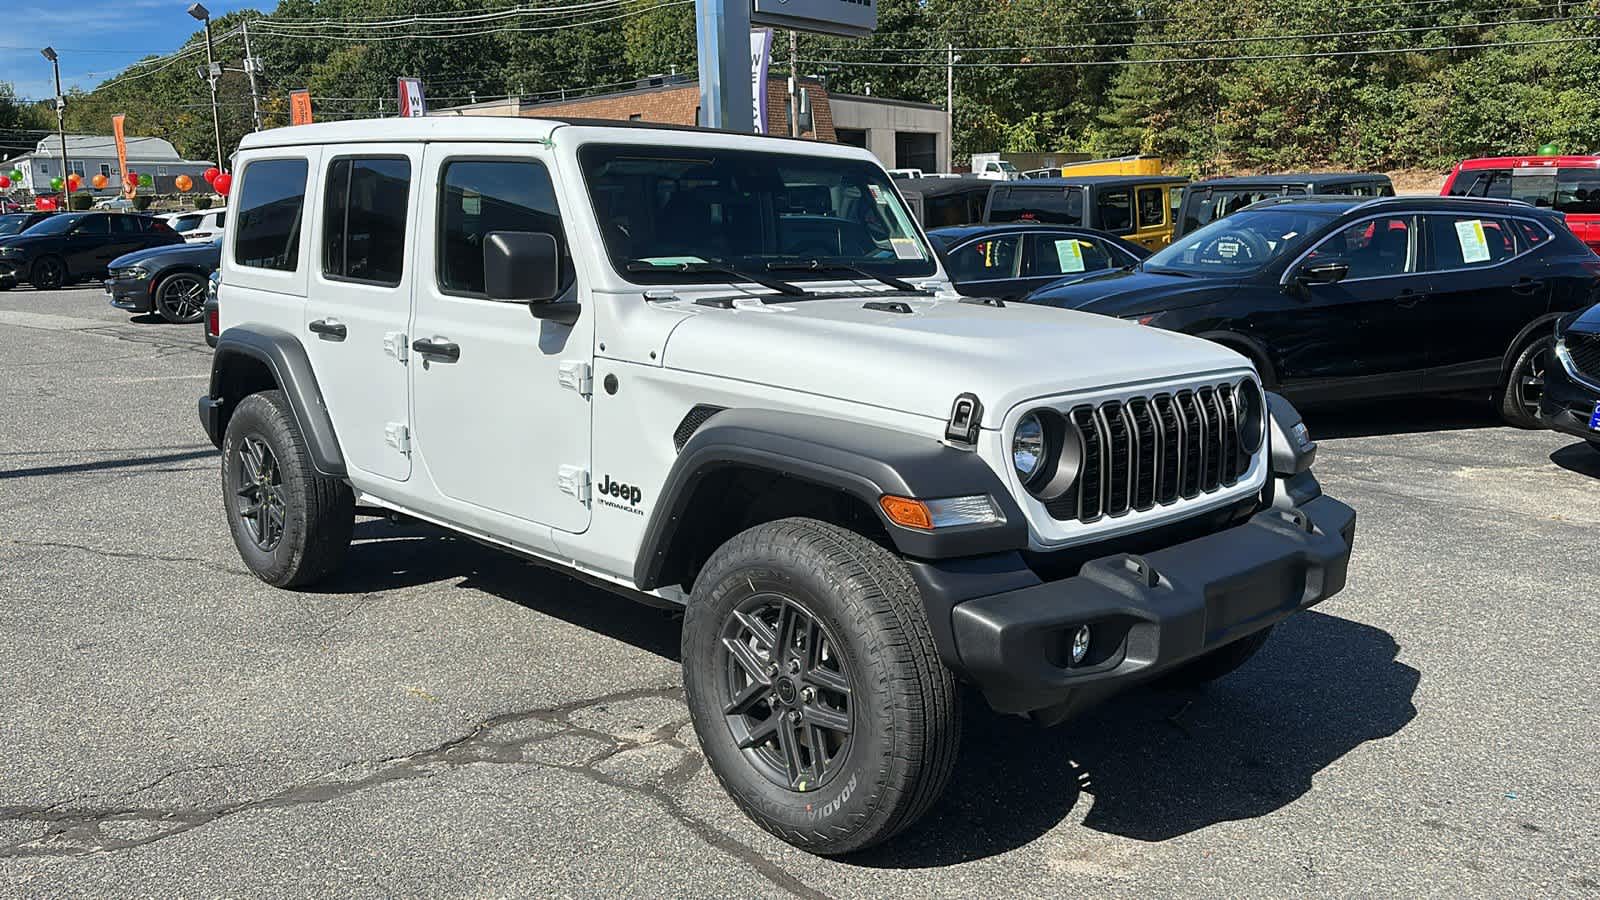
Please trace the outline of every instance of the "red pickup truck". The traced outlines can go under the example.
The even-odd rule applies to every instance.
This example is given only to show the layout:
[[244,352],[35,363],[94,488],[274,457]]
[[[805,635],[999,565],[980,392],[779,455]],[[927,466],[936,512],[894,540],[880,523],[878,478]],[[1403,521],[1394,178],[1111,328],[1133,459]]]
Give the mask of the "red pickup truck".
[[1441,189],[1441,195],[1516,199],[1563,213],[1572,233],[1600,254],[1600,155],[1581,156],[1515,156],[1468,159],[1455,166]]

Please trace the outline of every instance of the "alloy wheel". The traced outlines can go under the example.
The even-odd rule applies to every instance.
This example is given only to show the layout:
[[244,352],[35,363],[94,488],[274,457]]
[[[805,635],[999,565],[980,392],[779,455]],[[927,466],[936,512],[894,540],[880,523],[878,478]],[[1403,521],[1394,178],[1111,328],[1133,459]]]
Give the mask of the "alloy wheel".
[[46,258],[35,263],[32,279],[33,286],[40,290],[53,290],[61,287],[65,279],[64,268],[60,262],[52,258]]
[[161,287],[161,298],[162,304],[174,318],[187,320],[197,317],[202,310],[205,301],[206,287],[201,280],[191,275],[176,275],[169,278]]
[[762,775],[777,786],[807,793],[826,785],[843,766],[849,752],[853,727],[852,701],[853,683],[839,644],[825,624],[794,598],[771,592],[759,592],[746,599],[732,613],[724,627],[719,650],[722,687],[721,706],[728,727],[744,755]]
[[1521,410],[1532,419],[1537,420],[1539,415],[1539,408],[1544,389],[1545,377],[1554,355],[1553,348],[1547,340],[1534,347],[1534,352],[1529,354],[1521,369],[1514,376],[1513,384],[1516,400]]
[[234,487],[240,501],[237,513],[251,539],[260,550],[271,553],[282,539],[286,515],[286,507],[280,468],[269,446],[257,436],[247,436],[241,441],[234,467]]

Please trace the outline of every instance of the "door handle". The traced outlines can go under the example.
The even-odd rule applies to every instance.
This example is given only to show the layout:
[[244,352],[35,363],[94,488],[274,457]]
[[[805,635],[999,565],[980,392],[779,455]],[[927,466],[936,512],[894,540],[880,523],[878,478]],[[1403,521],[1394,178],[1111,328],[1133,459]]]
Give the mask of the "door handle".
[[1410,289],[1406,289],[1401,291],[1396,303],[1400,308],[1412,308],[1427,299],[1427,294],[1414,291]]
[[310,331],[330,340],[343,341],[347,335],[347,326],[333,319],[319,319],[309,323],[308,327]]
[[1511,288],[1516,293],[1524,295],[1530,295],[1538,292],[1544,285],[1543,281],[1524,276],[1517,281]]
[[418,353],[437,358],[443,362],[457,362],[460,357],[460,349],[457,344],[442,338],[419,339],[412,342],[412,349]]

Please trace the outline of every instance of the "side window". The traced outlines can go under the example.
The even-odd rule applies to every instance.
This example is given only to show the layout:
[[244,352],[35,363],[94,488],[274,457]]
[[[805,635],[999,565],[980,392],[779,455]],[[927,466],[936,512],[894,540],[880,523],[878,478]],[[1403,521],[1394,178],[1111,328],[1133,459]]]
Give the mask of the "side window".
[[1094,271],[1109,268],[1113,265],[1110,256],[1100,242],[1091,239],[1058,233],[1028,234],[1028,249],[1025,275],[1029,277],[1045,277]]
[[1557,191],[1557,180],[1554,171],[1546,170],[1535,173],[1531,171],[1526,174],[1520,174],[1523,170],[1517,170],[1510,179],[1510,198],[1528,203],[1537,207],[1550,208],[1554,205]]
[[108,217],[102,213],[83,217],[72,231],[77,234],[92,235],[107,235],[110,231]]
[[170,220],[170,226],[177,232],[185,232],[193,229],[197,227],[201,221],[201,217],[197,215],[185,215]]
[[235,238],[235,263],[241,266],[287,271],[297,270],[308,162],[303,159],[264,159],[251,162],[244,167],[238,192],[238,232]]
[[1001,237],[981,239],[964,245],[946,257],[945,262],[950,275],[954,280],[961,283],[975,281],[1007,279],[1017,277],[1020,261],[1021,235],[1007,235]]
[[1524,219],[1515,219],[1514,222],[1520,236],[1520,247],[1524,250],[1529,250],[1542,245],[1552,237],[1549,232],[1537,223]]
[[1564,168],[1557,171],[1556,195],[1554,207],[1557,211],[1570,214],[1600,214],[1600,169],[1586,169]]
[[1099,229],[1113,233],[1125,233],[1131,231],[1133,223],[1130,192],[1124,189],[1099,193],[1096,199],[1097,225]]
[[1430,269],[1435,271],[1457,269],[1494,264],[1517,254],[1516,240],[1509,225],[1500,219],[1458,215],[1431,214],[1424,217],[1432,253]]
[[127,215],[110,216],[111,232],[116,235],[135,235],[141,232],[139,217]]
[[215,214],[214,227],[221,228],[225,225],[227,215],[226,212],[219,212]]
[[393,287],[400,283],[403,272],[406,221],[411,169],[407,158],[337,158],[329,165],[324,210],[324,274],[329,277],[360,281]]
[[1329,237],[1310,254],[1310,258],[1343,256],[1350,264],[1348,279],[1380,277],[1407,274],[1417,271],[1417,238],[1414,216],[1394,216],[1368,220],[1357,223]]
[[482,295],[484,288],[483,243],[487,234],[496,231],[525,231],[553,233],[562,259],[561,284],[564,290],[574,277],[551,177],[542,163],[530,160],[456,160],[445,164],[441,188],[437,265],[440,288],[448,292]]
[[1162,196],[1163,192],[1161,188],[1139,188],[1137,192],[1137,224],[1140,229],[1159,226],[1165,223],[1165,203]]

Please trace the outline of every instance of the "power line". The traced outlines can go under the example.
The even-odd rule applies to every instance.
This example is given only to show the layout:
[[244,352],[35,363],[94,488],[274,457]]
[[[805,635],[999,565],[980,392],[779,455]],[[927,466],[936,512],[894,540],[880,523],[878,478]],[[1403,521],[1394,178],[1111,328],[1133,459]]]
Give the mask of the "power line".
[[345,35],[304,33],[293,31],[279,31],[272,27],[260,27],[257,33],[268,34],[278,37],[290,37],[300,40],[328,40],[358,43],[366,43],[401,40],[439,40],[507,33],[526,33],[545,32],[593,26],[641,15],[655,10],[692,4],[696,0],[670,0],[645,7],[633,9],[603,18],[555,25],[533,26],[504,26],[464,31],[448,31],[392,35]]

